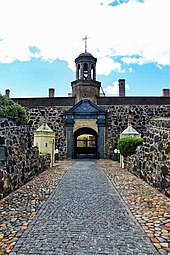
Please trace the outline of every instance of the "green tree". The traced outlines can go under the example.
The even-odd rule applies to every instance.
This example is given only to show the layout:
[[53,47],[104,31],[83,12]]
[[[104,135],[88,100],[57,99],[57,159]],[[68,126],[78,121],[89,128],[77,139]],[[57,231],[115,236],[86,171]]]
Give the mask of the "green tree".
[[7,97],[5,96],[0,95],[0,117],[2,117],[10,119],[15,121],[17,125],[23,125],[28,123],[28,116],[27,116],[25,108],[20,105],[21,104],[16,103]]
[[143,139],[144,138],[128,137],[123,137],[118,140],[118,147],[120,151],[120,154],[124,156],[125,157],[129,156],[136,153],[136,150],[137,146],[142,145]]

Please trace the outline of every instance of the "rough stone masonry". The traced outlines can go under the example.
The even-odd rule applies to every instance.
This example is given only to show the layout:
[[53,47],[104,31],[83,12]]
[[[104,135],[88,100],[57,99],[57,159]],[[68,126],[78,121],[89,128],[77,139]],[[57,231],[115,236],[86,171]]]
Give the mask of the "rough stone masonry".
[[1,143],[3,140],[3,145],[5,145],[7,149],[7,156],[6,161],[0,163],[0,198],[6,195],[10,192],[18,188],[27,182],[31,179],[36,175],[45,170],[49,167],[50,163],[50,155],[39,155],[39,151],[37,147],[32,147],[32,138],[29,130],[29,126],[16,126],[14,122],[0,118],[0,135]]
[[143,145],[139,147],[136,154],[126,158],[126,168],[131,172],[144,180],[156,188],[169,197],[170,197],[170,118],[159,118],[151,120],[148,126],[144,133],[144,140]]

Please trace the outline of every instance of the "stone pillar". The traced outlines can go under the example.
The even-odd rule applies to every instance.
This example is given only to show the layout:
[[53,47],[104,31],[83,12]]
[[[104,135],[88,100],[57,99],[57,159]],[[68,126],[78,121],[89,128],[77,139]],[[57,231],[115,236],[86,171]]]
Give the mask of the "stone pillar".
[[93,80],[96,80],[96,68],[94,66],[93,71]]
[[104,148],[104,138],[105,130],[106,120],[104,118],[100,118],[100,120],[99,118],[97,122],[98,126],[98,157],[100,158],[104,158],[104,151],[105,153]]
[[91,66],[92,65],[88,64],[88,80],[91,80]]
[[55,89],[53,88],[49,88],[49,97],[54,97],[55,93]]
[[118,83],[119,89],[119,97],[125,97],[125,79],[119,79]]
[[74,119],[68,117],[68,119],[66,119],[66,127],[67,143],[67,158],[70,159],[74,158],[74,139],[73,128],[75,121],[74,123]]
[[81,63],[80,66],[80,79],[83,80],[84,78],[84,70],[83,63]]
[[7,89],[5,91],[5,96],[9,98],[10,98],[10,91],[11,90]]
[[76,68],[76,80],[79,80],[80,79],[79,74],[79,65],[77,63]]

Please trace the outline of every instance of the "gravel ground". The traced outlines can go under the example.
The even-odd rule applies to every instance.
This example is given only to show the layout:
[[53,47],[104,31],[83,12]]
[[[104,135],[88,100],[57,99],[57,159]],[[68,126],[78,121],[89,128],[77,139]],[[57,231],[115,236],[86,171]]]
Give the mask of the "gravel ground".
[[113,184],[131,211],[134,216],[140,224],[160,254],[165,255],[170,255],[170,199],[165,196],[161,193],[149,185],[126,170],[119,167],[119,163],[109,160],[99,160],[98,163],[103,169],[107,176]]

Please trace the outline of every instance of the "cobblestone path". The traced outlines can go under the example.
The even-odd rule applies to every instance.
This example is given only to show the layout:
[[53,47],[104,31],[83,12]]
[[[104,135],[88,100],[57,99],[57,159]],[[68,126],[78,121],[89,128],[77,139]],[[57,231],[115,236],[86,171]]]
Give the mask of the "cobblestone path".
[[121,198],[104,173],[97,164],[97,161],[89,160],[79,161],[75,161],[46,202],[42,207],[37,215],[21,237],[10,254],[20,254],[25,255],[30,254],[39,255],[43,254],[50,255],[50,254],[57,255],[85,255],[99,254],[103,255],[107,254],[122,255],[149,254],[154,255],[158,254],[151,242],[125,205]]

